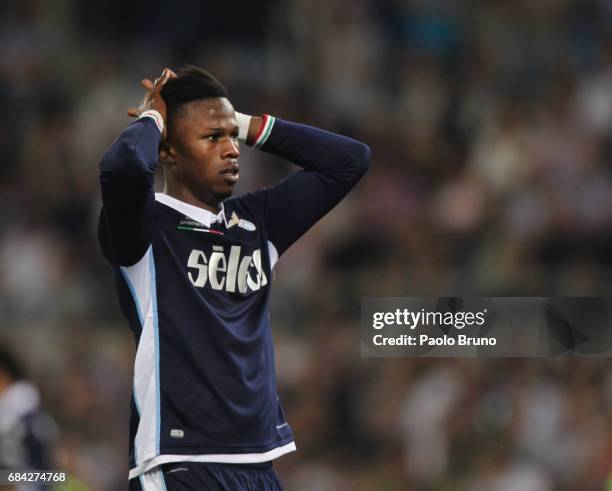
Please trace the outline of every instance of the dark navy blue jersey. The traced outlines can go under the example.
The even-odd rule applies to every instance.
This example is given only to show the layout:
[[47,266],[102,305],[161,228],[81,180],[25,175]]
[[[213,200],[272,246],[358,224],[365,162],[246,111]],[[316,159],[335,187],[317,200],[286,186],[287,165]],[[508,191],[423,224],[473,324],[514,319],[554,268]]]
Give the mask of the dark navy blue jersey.
[[154,194],[154,177],[161,133],[152,119],[144,117],[128,126],[105,154],[99,167],[103,206],[98,233],[104,256],[115,268],[120,303],[137,340],[130,432],[130,479],[166,462],[191,461],[234,463],[266,462],[295,449],[292,433],[277,395],[273,348],[268,309],[273,266],[281,254],[346,195],[367,169],[370,154],[369,147],[357,141],[314,128],[265,116],[261,135],[255,146],[303,167],[274,186],[224,201],[218,214],[189,204],[164,194]]

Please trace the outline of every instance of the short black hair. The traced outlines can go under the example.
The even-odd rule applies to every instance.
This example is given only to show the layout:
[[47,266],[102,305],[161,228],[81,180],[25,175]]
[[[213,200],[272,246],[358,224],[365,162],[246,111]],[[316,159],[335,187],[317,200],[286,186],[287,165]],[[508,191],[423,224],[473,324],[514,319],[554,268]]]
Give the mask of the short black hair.
[[190,102],[202,99],[229,97],[226,88],[210,73],[198,67],[191,65],[187,65],[180,68],[177,72],[177,77],[168,80],[161,91],[161,95],[166,105],[167,115],[167,122],[171,121],[174,116],[181,107]]

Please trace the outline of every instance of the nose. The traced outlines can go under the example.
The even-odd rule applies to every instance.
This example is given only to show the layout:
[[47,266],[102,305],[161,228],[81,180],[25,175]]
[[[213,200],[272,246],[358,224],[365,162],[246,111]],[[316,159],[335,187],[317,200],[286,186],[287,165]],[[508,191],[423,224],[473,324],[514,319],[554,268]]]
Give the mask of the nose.
[[222,158],[238,158],[240,153],[239,148],[238,142],[231,137],[226,137],[224,143],[222,150]]

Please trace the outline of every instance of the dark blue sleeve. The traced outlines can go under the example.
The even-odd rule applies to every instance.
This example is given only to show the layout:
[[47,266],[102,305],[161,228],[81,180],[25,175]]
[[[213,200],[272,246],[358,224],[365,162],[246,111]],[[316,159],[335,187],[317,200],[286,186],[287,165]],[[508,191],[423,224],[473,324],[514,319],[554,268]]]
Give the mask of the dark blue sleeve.
[[155,203],[154,186],[154,178],[158,157],[158,147],[160,139],[160,132],[152,119],[146,117],[134,122],[124,130],[104,155],[100,163],[100,183],[103,208],[101,213],[99,225],[99,238],[104,256],[114,265],[128,266],[134,264],[140,260],[150,245],[154,224]]
[[274,244],[279,256],[302,235],[335,206],[353,187],[368,169],[371,152],[368,146],[350,138],[305,125],[275,119],[267,140],[260,146],[261,150],[283,158],[303,168],[289,176],[276,185],[254,193],[260,203],[268,230],[270,241]]

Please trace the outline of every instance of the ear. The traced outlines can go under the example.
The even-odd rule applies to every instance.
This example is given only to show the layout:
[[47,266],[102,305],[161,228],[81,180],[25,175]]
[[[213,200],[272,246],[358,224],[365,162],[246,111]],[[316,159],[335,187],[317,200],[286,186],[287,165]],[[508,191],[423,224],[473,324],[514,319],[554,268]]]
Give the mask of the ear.
[[158,156],[160,162],[166,165],[173,165],[176,163],[175,156],[175,152],[174,147],[167,141],[169,140],[165,140],[160,143]]

